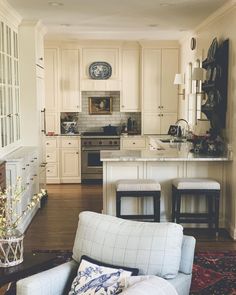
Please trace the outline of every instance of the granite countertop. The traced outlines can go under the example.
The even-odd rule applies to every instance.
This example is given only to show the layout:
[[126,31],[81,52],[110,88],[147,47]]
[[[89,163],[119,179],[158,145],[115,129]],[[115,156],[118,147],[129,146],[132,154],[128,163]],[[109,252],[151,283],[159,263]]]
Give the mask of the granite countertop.
[[226,151],[224,155],[217,156],[209,155],[195,154],[190,151],[192,144],[188,142],[178,143],[165,143],[161,142],[158,138],[152,137],[151,136],[148,147],[144,150],[139,149],[133,150],[110,150],[105,151],[105,150],[101,151],[101,161],[153,161],[230,161],[231,159]]

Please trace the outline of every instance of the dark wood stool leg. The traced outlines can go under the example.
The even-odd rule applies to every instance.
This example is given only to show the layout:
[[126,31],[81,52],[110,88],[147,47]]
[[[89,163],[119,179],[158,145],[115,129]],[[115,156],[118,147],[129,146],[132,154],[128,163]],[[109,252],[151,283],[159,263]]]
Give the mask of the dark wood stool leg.
[[214,213],[215,217],[215,231],[217,237],[219,233],[219,211],[220,195],[220,191],[216,191],[218,192],[215,192],[215,215]]
[[153,207],[154,213],[154,222],[160,222],[160,192],[156,192],[158,193],[153,194],[153,199],[154,209]]
[[175,222],[176,214],[176,190],[174,186],[172,186],[172,222]]
[[210,193],[207,193],[206,195],[207,199],[208,213],[209,217],[207,218],[209,219],[208,224],[209,228],[212,228],[215,223],[215,214],[213,208],[213,201],[214,195]]
[[116,192],[116,216],[119,217],[121,216],[121,195],[123,195],[119,192]]
[[176,223],[179,223],[180,215],[181,211],[180,213],[181,203],[181,193],[178,191],[177,190],[175,195],[176,201],[176,211],[175,213]]

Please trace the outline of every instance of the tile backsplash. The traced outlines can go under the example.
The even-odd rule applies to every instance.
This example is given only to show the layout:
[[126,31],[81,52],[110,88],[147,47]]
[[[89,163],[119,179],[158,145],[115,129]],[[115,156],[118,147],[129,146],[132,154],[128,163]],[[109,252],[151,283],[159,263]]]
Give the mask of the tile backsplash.
[[[92,91],[87,92],[83,91],[82,94],[82,112],[78,114],[78,131],[101,131],[101,126],[105,126],[110,124],[114,126],[121,126],[125,123],[127,126],[127,121],[130,116],[131,119],[136,121],[139,133],[141,129],[141,112],[134,112],[128,113],[120,112],[120,92],[116,91],[110,91],[112,92],[104,91],[99,91],[90,92]],[[106,115],[89,115],[89,97],[112,97],[112,114]]]

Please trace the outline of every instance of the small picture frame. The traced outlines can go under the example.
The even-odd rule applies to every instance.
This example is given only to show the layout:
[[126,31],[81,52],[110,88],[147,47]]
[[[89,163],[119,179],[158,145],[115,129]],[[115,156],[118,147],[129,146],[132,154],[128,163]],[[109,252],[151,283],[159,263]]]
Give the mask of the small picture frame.
[[92,115],[108,115],[112,114],[112,98],[110,97],[89,97],[89,114]]

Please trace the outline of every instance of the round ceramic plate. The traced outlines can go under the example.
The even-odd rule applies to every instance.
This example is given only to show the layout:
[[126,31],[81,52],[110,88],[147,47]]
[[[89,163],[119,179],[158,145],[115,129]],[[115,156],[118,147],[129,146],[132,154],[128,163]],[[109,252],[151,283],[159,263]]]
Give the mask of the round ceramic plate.
[[101,80],[110,78],[112,73],[112,69],[110,64],[106,62],[93,62],[89,67],[89,74],[91,79],[96,79]]

